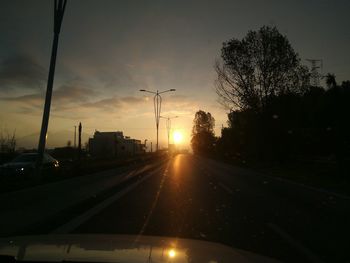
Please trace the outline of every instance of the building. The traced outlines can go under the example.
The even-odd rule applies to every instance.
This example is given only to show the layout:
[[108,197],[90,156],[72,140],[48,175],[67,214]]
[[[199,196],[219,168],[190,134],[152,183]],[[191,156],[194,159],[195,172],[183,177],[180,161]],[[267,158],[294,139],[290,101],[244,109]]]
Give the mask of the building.
[[95,131],[93,138],[89,138],[89,152],[91,156],[96,157],[120,157],[137,155],[145,152],[144,145],[145,144],[141,144],[141,140],[132,139],[126,135],[124,138],[123,132],[119,131],[113,132],[105,132]]

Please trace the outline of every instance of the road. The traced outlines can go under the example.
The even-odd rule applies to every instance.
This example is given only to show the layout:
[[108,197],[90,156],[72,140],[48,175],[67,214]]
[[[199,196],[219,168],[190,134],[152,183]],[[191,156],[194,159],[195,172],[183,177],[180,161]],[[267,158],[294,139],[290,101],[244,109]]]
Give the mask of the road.
[[200,239],[218,242],[278,259],[287,262],[349,262],[350,257],[346,254],[349,247],[349,200],[344,198],[255,174],[250,171],[233,167],[210,160],[190,155],[177,155],[153,173],[101,209],[80,221],[75,222],[73,230],[69,228],[58,229],[57,233],[63,232],[153,235]]
[[285,262],[350,262],[350,257],[347,253],[349,248],[350,220],[350,200],[345,197],[309,188],[257,174],[251,171],[231,166],[211,160],[187,154],[180,154],[161,164],[124,186],[109,192],[108,196],[90,204],[80,211],[79,215],[67,213],[48,228],[37,230],[42,233],[89,233],[151,235],[198,239],[217,242],[281,260]]

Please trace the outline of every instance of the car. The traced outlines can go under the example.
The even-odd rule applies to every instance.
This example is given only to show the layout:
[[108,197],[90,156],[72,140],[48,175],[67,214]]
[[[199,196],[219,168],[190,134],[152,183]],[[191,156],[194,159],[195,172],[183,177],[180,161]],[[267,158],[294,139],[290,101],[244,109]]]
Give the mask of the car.
[[[1,170],[2,174],[7,175],[26,176],[33,175],[38,155],[38,153],[23,153],[16,157],[12,161],[1,166]],[[42,170],[43,174],[50,174],[57,173],[60,166],[58,161],[48,154],[44,153],[42,166]]]

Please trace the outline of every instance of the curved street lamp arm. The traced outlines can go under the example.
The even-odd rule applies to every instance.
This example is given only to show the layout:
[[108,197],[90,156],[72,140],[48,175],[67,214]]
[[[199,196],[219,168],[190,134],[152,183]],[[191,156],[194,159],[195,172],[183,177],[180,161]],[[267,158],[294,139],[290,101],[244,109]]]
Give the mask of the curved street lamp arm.
[[163,92],[158,92],[158,94],[160,94],[168,92],[177,91],[174,89],[168,89],[170,90],[161,91]]
[[155,92],[146,90],[142,89],[138,91],[150,93],[153,94],[158,94]]

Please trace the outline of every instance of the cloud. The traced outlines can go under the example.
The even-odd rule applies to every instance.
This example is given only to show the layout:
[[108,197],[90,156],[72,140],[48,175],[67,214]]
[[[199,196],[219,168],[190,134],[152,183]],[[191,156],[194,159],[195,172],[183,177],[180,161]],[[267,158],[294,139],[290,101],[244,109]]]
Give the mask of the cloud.
[[137,71],[134,67],[136,66],[130,67],[129,65],[119,64],[114,64],[109,67],[102,67],[102,65],[100,69],[92,69],[92,71],[95,71],[94,74],[100,82],[104,84],[107,89],[114,89],[118,88],[119,90],[134,89],[136,90],[141,89],[146,89],[147,85],[144,79],[139,79],[138,76]]
[[54,100],[60,102],[69,102],[73,103],[78,102],[85,102],[96,96],[97,96],[97,92],[91,89],[72,84],[66,84],[68,85],[63,85],[59,87],[56,91],[54,89],[53,96]]
[[94,102],[86,103],[82,105],[83,107],[92,108],[96,108],[104,110],[110,110],[115,108],[119,108],[121,105],[121,104],[120,100],[116,97],[111,97],[113,98],[107,98],[99,100]]
[[188,96],[184,95],[176,94],[177,95],[172,95],[164,97],[163,98],[162,106],[162,110],[167,111],[174,111],[178,112],[187,111],[185,112],[191,111],[196,108],[198,107],[198,101],[194,100]]
[[86,103],[80,106],[91,108],[95,108],[106,111],[112,111],[129,108],[133,108],[142,103],[146,100],[145,99],[141,97],[134,97],[130,96],[122,97],[115,96],[110,98],[105,98],[94,102],[88,103]]
[[120,99],[123,103],[132,104],[139,104],[144,102],[145,100],[145,99],[141,97],[137,97],[128,96],[124,97],[120,98]]
[[29,56],[20,54],[18,54],[11,57],[4,59],[0,64],[0,89],[7,90],[15,88],[28,89],[42,89],[45,83],[47,75],[47,71],[36,60]]
[[14,97],[1,98],[1,100],[6,101],[14,102],[17,103],[18,108],[17,108],[19,113],[32,113],[40,109],[42,109],[43,105],[43,96],[39,94],[29,94],[31,95],[26,95]]
[[[140,116],[153,116],[153,100],[151,96],[122,96],[100,97],[101,94],[90,88],[85,88],[79,83],[69,83],[59,87],[58,89],[54,89],[52,100],[51,112],[53,115],[68,118],[88,118],[93,115],[98,116],[105,114],[118,114],[121,116],[132,112]],[[33,94],[1,98],[0,101],[9,101],[15,108],[16,113],[36,115],[42,115],[45,94],[44,92],[38,92]],[[178,115],[184,116],[193,114],[194,110],[198,110],[199,104],[187,96],[176,94],[165,97],[162,104],[162,114],[167,116]]]
[[[58,88],[53,90],[52,101],[52,109],[55,111],[62,111],[72,109],[78,107],[82,103],[86,103],[98,94],[95,91],[87,88],[74,85],[66,84],[68,85],[63,85]],[[0,98],[1,101],[8,101],[16,104],[19,113],[26,114],[24,113],[30,114],[37,113],[42,111],[44,102],[45,94],[44,92],[38,92],[33,94],[10,97],[4,97]]]

